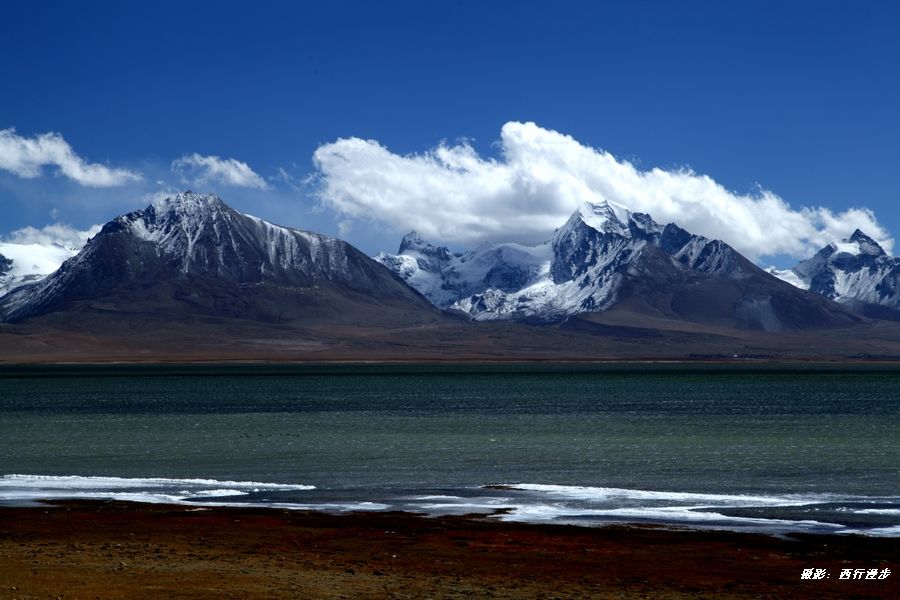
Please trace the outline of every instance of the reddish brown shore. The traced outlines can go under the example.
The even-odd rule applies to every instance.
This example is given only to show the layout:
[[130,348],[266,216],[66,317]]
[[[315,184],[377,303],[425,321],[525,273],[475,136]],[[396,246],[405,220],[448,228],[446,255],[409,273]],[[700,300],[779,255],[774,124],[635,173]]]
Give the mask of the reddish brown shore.
[[[348,598],[568,598],[757,599],[900,598],[900,546],[896,539],[803,535],[789,540],[760,535],[634,527],[587,528],[514,524],[459,517],[427,518],[403,514],[363,514],[341,515],[256,509],[207,509],[108,502],[82,502],[33,507],[0,508],[0,599],[287,598],[317,599]],[[840,580],[840,570],[849,568],[893,570],[885,580]],[[817,580],[800,579],[804,568],[828,569],[830,578]]]

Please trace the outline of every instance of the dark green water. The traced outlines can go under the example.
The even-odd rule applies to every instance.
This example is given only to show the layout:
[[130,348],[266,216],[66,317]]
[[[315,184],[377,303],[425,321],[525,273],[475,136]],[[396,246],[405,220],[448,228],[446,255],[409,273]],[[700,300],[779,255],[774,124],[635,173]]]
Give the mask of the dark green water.
[[[0,473],[45,477],[6,477],[0,480],[0,496],[9,500],[66,495],[129,494],[148,497],[341,507],[396,508],[434,512],[514,507],[521,518],[578,520],[665,520],[700,522],[714,514],[725,527],[815,521],[897,535],[900,512],[900,370],[890,368],[626,366],[547,365],[543,366],[357,366],[43,367],[0,369]],[[290,484],[283,489],[255,487],[244,482]],[[492,484],[516,484],[516,491],[484,488]],[[211,483],[186,483],[190,479],[216,480]]]

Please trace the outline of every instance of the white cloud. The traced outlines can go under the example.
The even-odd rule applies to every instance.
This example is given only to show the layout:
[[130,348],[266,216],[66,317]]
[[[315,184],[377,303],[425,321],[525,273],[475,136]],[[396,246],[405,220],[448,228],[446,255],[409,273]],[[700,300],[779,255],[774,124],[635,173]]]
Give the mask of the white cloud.
[[84,246],[88,239],[99,233],[101,226],[96,224],[85,230],[79,230],[67,224],[55,223],[39,229],[31,226],[16,230],[9,234],[4,241],[13,244],[25,245],[34,244],[45,246],[58,245],[73,250],[79,250]]
[[375,219],[401,231],[412,229],[433,240],[472,245],[487,241],[514,241],[534,243],[546,240],[584,201],[609,200],[648,214],[661,223],[675,222],[689,231],[727,242],[752,259],[783,254],[804,259],[826,243],[847,237],[858,227],[881,243],[890,252],[893,241],[868,208],[852,208],[839,214],[822,207],[796,209],[772,192],[763,190],[753,194],[734,194],[708,176],[686,169],[671,171],[655,168],[644,172],[602,150],[582,145],[571,137],[530,123],[509,122],[501,128],[500,160],[480,157],[468,143],[443,144],[425,154],[401,156],[393,153],[375,141],[351,138],[320,146],[313,156],[318,172],[320,201],[346,218]]
[[341,238],[345,238],[349,236],[353,228],[353,224],[352,220],[341,220],[338,224],[338,233]]
[[212,181],[216,181],[231,186],[264,189],[270,188],[263,178],[251,169],[248,164],[234,159],[224,159],[217,156],[203,156],[197,153],[183,156],[171,163],[171,170],[180,175],[185,182],[190,181],[198,185],[204,185]]
[[146,193],[141,196],[141,207],[158,203],[169,198],[174,198],[179,192],[178,190],[167,186],[165,186],[160,189]]
[[[278,167],[276,175],[269,178],[272,181],[276,181],[281,182],[289,186],[296,191],[300,191],[301,187],[298,182],[297,178],[292,175],[287,170],[282,167]],[[299,183],[304,183],[301,180]]]
[[99,164],[87,162],[76,154],[60,134],[51,132],[45,133],[32,138],[21,137],[12,128],[0,130],[0,168],[23,178],[35,178],[41,175],[44,166],[56,166],[60,173],[84,186],[93,187],[111,187],[141,180],[141,174],[126,169],[112,168]]

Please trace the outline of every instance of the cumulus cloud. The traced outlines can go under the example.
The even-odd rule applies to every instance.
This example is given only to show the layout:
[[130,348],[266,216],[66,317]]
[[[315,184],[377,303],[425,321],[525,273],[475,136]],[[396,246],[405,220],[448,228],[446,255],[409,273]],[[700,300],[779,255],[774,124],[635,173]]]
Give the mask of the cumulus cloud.
[[250,165],[235,159],[224,159],[217,156],[203,156],[197,153],[183,156],[171,163],[171,170],[180,175],[185,182],[189,181],[199,185],[204,185],[210,182],[217,182],[227,185],[238,187],[256,188],[265,190],[270,188],[263,178],[251,169]]
[[396,155],[376,141],[351,138],[320,146],[314,154],[321,203],[348,218],[378,220],[400,231],[415,229],[429,239],[471,245],[489,241],[515,241],[534,244],[545,240],[585,201],[611,200],[635,212],[649,213],[659,223],[675,222],[693,233],[724,240],[755,261],[764,256],[787,255],[803,259],[826,243],[848,237],[857,226],[890,250],[893,241],[868,208],[854,208],[838,213],[822,207],[794,208],[777,195],[764,189],[748,195],[732,192],[708,176],[688,170],[641,169],[604,151],[583,145],[571,137],[530,123],[508,122],[501,130],[499,159],[481,157],[466,141],[453,145],[443,144],[423,154]]
[[18,135],[13,128],[0,130],[0,168],[23,178],[35,178],[40,176],[44,166],[55,166],[59,173],[84,186],[93,187],[111,187],[141,180],[140,173],[120,168],[111,168],[101,164],[89,163],[75,153],[71,147],[60,134],[52,132],[42,134],[29,138]]
[[16,230],[9,234],[4,241],[9,243],[22,245],[37,244],[46,246],[57,245],[74,250],[80,250],[90,238],[99,233],[101,225],[94,225],[86,230],[79,230],[67,224],[55,223],[39,229],[31,226]]

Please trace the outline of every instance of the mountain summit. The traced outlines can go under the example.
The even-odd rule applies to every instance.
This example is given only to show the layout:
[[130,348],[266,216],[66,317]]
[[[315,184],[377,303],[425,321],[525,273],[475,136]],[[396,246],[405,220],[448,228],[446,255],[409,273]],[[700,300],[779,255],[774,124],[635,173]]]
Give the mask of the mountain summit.
[[900,320],[900,258],[889,256],[878,243],[857,228],[848,239],[826,245],[812,257],[787,270],[769,269],[772,274],[799,287],[824,296],[867,316]]
[[280,322],[320,317],[353,323],[359,314],[365,313],[365,319],[400,318],[427,318],[435,313],[425,300],[386,269],[345,242],[319,234],[282,227],[235,211],[215,195],[186,192],[121,216],[106,224],[76,255],[43,281],[16,289],[0,300],[0,317],[6,321],[17,321],[57,310],[102,311],[122,313],[189,313]]
[[645,213],[634,213],[606,202],[584,203],[546,243],[532,247],[509,243],[489,244],[459,255],[428,243],[413,233],[406,236],[397,255],[382,253],[375,257],[438,306],[479,321],[510,320],[560,322],[577,315],[627,309],[656,318],[693,321],[718,326],[776,331],[847,325],[858,319],[826,300],[789,285],[764,272],[724,242],[694,235],[672,223],[662,226]]

